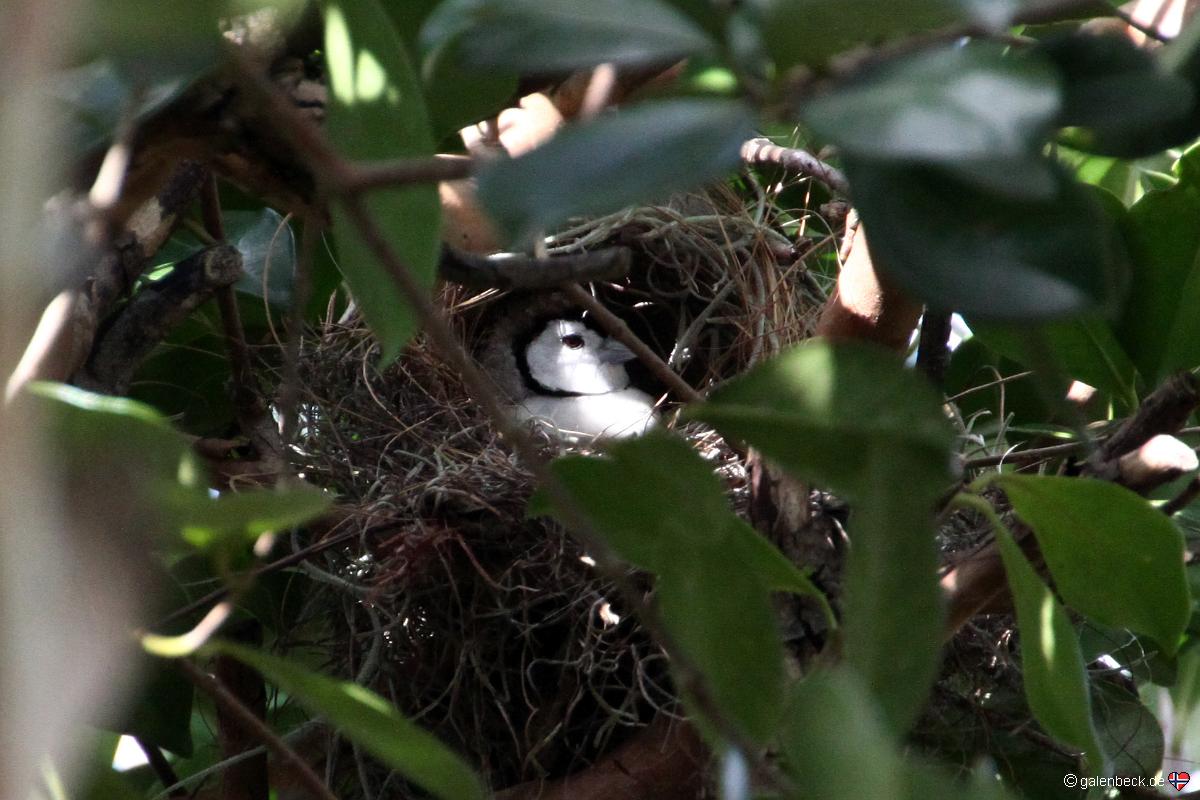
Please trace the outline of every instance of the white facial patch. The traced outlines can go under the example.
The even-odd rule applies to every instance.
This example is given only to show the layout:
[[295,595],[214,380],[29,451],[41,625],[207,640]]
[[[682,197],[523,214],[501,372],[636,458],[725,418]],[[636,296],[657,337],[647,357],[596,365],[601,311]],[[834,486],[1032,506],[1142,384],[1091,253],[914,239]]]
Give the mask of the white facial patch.
[[622,390],[629,385],[629,377],[618,356],[613,356],[620,351],[611,346],[608,339],[578,320],[551,320],[529,345],[525,354],[530,376],[539,384],[551,390],[589,395],[597,395]]

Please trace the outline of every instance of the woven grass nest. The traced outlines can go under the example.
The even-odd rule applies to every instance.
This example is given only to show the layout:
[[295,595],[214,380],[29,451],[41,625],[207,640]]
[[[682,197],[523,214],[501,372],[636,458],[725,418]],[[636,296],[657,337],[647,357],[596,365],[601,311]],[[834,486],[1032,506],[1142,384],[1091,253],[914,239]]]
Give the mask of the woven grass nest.
[[[480,769],[494,788],[561,776],[588,765],[660,714],[680,714],[663,655],[629,616],[576,542],[554,522],[525,516],[532,481],[453,373],[421,338],[395,364],[379,369],[377,346],[362,325],[330,325],[303,341],[300,402],[306,419],[295,445],[296,468],[315,484],[332,488],[354,512],[351,524],[389,531],[327,555],[308,573],[326,586],[316,612],[328,614],[328,639],[319,645],[339,672],[378,691]],[[828,283],[808,270],[775,216],[723,189],[583,222],[548,240],[550,255],[621,244],[633,249],[633,267],[626,281],[593,288],[605,303],[699,390],[728,378],[808,334]],[[400,780],[346,747],[332,747],[330,768],[347,796],[404,797],[414,794]],[[467,346],[477,351],[495,315],[510,301],[493,291],[474,293],[450,286],[442,293],[445,306]],[[746,489],[743,463],[710,429],[675,425],[672,402],[660,407],[662,421],[687,437],[725,479],[735,508],[744,505]],[[823,221],[814,218],[808,252],[831,252],[835,242]],[[632,379],[657,397],[666,393],[634,365]]]

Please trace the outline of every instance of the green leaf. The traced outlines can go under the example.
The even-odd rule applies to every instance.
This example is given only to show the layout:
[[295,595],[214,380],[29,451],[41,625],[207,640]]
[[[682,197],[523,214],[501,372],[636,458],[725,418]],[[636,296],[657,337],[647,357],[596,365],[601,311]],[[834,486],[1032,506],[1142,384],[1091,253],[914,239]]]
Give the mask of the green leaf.
[[142,480],[155,484],[154,489],[176,482],[183,473],[191,479],[186,482],[193,486],[199,470],[185,438],[171,427],[161,415],[148,405],[128,399],[97,394],[64,384],[33,383],[26,388],[30,394],[43,400],[53,444],[59,449],[60,456],[74,468],[102,471],[109,468],[128,472],[131,486]]
[[493,219],[516,239],[553,227],[574,216],[606,213],[634,203],[661,200],[673,193],[720,177],[738,167],[742,143],[752,134],[748,108],[740,102],[720,100],[675,100],[649,104],[566,129],[546,144],[517,159],[496,161],[479,175],[479,197]]
[[[782,648],[769,601],[769,591],[783,589],[811,596],[825,604],[824,598],[795,567],[730,510],[723,487],[706,462],[684,441],[659,432],[613,446],[609,458],[569,457],[557,460],[552,467],[610,546],[623,559],[658,575],[657,596],[664,622],[681,647],[704,674],[712,700],[757,741],[768,738],[777,719],[783,694]],[[642,487],[630,493],[629,486]]]
[[1007,531],[996,531],[996,537],[1015,604],[1020,633],[1024,684],[1030,707],[1039,723],[1055,738],[1084,752],[1092,772],[1102,772],[1105,756],[1092,721],[1086,673],[1078,641],[1066,613],[1026,560],[1019,547]]
[[351,682],[340,681],[304,668],[293,662],[229,642],[216,640],[204,649],[208,652],[218,652],[234,657],[252,667],[314,714],[323,715],[344,735],[433,795],[448,800],[485,797],[481,781],[468,764],[435,738],[403,716],[383,698],[367,689]]
[[1193,138],[1200,128],[1190,131],[1180,125],[1193,113],[1196,94],[1189,80],[1164,70],[1150,53],[1136,46],[1125,36],[1076,34],[1053,38],[1039,45],[1035,50],[1056,64],[1063,78],[1063,108],[1058,120],[1060,125],[1082,128],[1069,138],[1077,149],[1127,158],[1150,155]]
[[[804,788],[805,796],[825,800],[894,800],[905,795],[904,765],[873,697],[849,670],[817,671],[793,687],[785,711],[785,719],[780,738],[785,767],[797,785]],[[863,780],[864,765],[869,765],[871,780]]]
[[184,524],[184,538],[195,547],[204,549],[223,544],[240,544],[271,531],[283,531],[314,518],[327,510],[333,498],[317,488],[302,484],[296,484],[285,488],[249,490],[235,493],[226,493],[214,498],[189,494],[179,496],[178,512]]
[[687,17],[657,0],[446,0],[428,18],[420,36],[423,48],[428,52],[461,36],[462,53],[468,62],[478,67],[507,69],[525,72],[567,72],[604,63],[632,66],[658,64],[665,66],[676,60],[711,49],[712,43],[705,32]]
[[[1136,368],[1116,338],[1110,325],[1100,317],[1090,315],[1074,319],[1046,324],[1037,328],[1037,339],[1050,344],[1053,359],[1072,379],[1079,380],[1104,392],[1130,410],[1136,405]],[[1030,332],[1017,327],[973,325],[972,330],[991,350],[1019,363],[1028,363],[1027,344]]]
[[[409,63],[400,36],[377,0],[325,0],[322,5],[325,24],[325,53],[330,81],[328,133],[343,156],[361,161],[433,155],[434,144],[418,78]],[[395,357],[413,332],[416,324],[394,281],[338,206],[334,208],[334,226],[340,267],[379,342],[384,362]],[[373,191],[363,203],[403,262],[421,284],[432,287],[439,252],[440,206],[435,185]]]
[[1155,717],[1134,692],[1112,681],[1095,681],[1092,687],[1092,700],[1100,742],[1111,758],[1113,773],[1121,775],[1153,777],[1162,763],[1164,752],[1164,740],[1163,729]]
[[1173,523],[1137,494],[1116,484],[1090,479],[1006,474],[996,477],[996,483],[1004,490],[1017,514],[1033,528],[1054,581],[1066,604],[1105,625],[1128,628],[1153,638],[1167,655],[1174,654],[1191,615],[1191,600],[1185,572],[1183,537]]
[[897,356],[886,350],[869,346],[812,340],[793,348],[714,390],[707,403],[689,408],[687,416],[709,422],[760,448],[764,453],[803,478],[832,485],[853,499],[871,497],[876,488],[871,470],[874,449],[907,451],[926,457],[928,469],[920,477],[936,476],[931,483],[914,485],[913,490],[936,497],[948,475],[948,453],[953,436],[936,392],[917,374],[903,368]]
[[1055,72],[1038,59],[1005,57],[1003,48],[997,44],[983,42],[922,51],[909,57],[887,61],[855,79],[805,103],[803,118],[818,134],[837,143],[848,154],[873,159],[904,159],[929,163],[1013,160],[1036,152],[1058,110],[1060,101]]
[[138,0],[98,0],[83,7],[74,23],[88,34],[80,40],[86,55],[110,59],[120,72],[133,83],[156,83],[168,78],[193,78],[221,63],[227,44],[221,32],[228,28],[238,31],[251,27],[245,22],[256,14],[270,13],[273,26],[286,35],[301,16],[306,4],[301,0],[200,0],[172,5],[147,4]]
[[934,390],[918,375],[904,369],[893,354],[867,347],[812,341],[795,348],[714,390],[707,403],[689,409],[688,416],[710,422],[727,435],[751,444],[792,473],[843,493],[855,506],[849,530],[854,542],[847,569],[844,627],[846,659],[876,692],[885,719],[898,730],[906,728],[925,700],[937,664],[941,633],[940,594],[936,580],[937,557],[932,530],[932,511],[935,498],[950,480],[948,469],[952,434]]
[[868,43],[970,20],[969,4],[958,0],[840,0],[836,3],[825,0],[773,0],[768,3],[760,26],[766,48],[781,72],[797,64],[819,65],[834,55],[860,43]]
[[[777,726],[784,693],[783,649],[773,610],[761,578],[745,565],[721,558],[719,549],[707,548],[693,555],[680,554],[679,563],[659,575],[656,590],[661,617],[677,644],[701,672],[708,697],[731,720],[757,742],[769,741]],[[692,710],[703,718],[703,707],[696,705],[691,695],[693,683],[680,674],[678,684],[692,704]]]
[[[785,771],[804,792],[802,796],[830,800],[896,800],[900,798],[915,800],[957,800],[964,797],[993,800],[1007,797],[987,771],[973,773],[970,781],[957,781],[943,768],[906,753],[902,758],[898,739],[890,734],[873,699],[850,670],[817,671],[793,687],[787,706],[780,743]],[[864,779],[864,770],[869,768],[870,778]]]
[[1195,164],[1200,163],[1200,148],[1192,148],[1181,158],[1177,168],[1181,178],[1172,187],[1145,194],[1130,210],[1125,232],[1133,268],[1129,294],[1117,330],[1121,339],[1148,385],[1156,385],[1176,369],[1200,366],[1200,316],[1194,312],[1200,301],[1200,228],[1194,222],[1200,218],[1200,185]]
[[875,266],[915,296],[936,308],[955,310],[977,321],[1025,321],[1049,319],[1115,305],[1123,283],[1124,251],[1115,224],[1088,190],[1054,169],[1054,190],[1044,199],[1017,198],[981,187],[976,180],[941,169],[847,160],[847,168],[858,207],[869,235],[869,245]]

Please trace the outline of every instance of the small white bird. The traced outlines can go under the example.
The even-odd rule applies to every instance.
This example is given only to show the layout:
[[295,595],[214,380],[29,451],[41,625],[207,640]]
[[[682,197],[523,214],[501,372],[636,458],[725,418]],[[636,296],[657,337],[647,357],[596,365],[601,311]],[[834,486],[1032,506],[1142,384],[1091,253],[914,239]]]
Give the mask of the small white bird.
[[512,402],[511,411],[517,420],[539,425],[554,438],[570,445],[638,435],[656,425],[653,397],[630,385],[630,378],[623,364],[635,357],[627,346],[589,327],[585,320],[560,312],[527,319],[497,326],[483,360]]

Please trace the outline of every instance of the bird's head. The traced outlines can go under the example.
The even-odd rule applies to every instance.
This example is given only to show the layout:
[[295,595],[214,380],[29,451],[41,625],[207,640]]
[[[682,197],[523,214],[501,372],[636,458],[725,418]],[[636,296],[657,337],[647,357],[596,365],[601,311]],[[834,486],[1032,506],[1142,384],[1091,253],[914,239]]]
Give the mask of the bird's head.
[[528,387],[536,393],[557,396],[597,395],[622,390],[629,386],[630,378],[623,364],[635,356],[625,345],[589,327],[583,320],[556,318],[535,327],[531,336],[516,355]]

